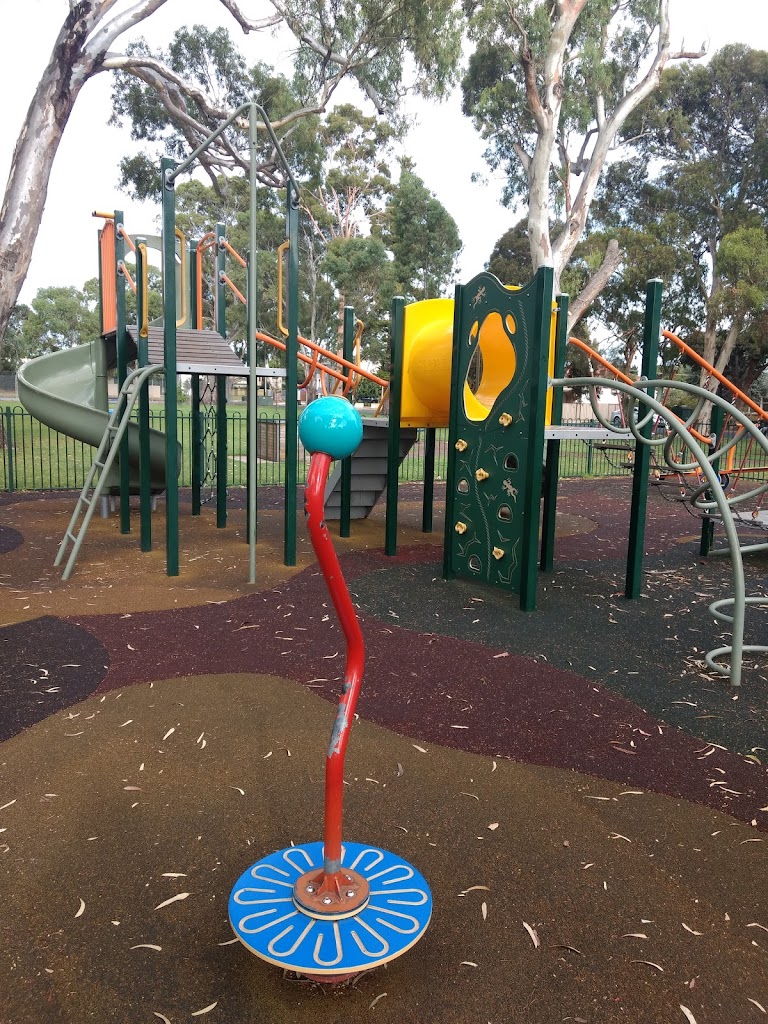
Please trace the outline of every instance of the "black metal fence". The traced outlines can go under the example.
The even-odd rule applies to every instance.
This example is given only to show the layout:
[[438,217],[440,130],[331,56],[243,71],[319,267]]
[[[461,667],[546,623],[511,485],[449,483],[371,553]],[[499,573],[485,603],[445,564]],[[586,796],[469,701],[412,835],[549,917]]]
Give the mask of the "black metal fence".
[[[45,491],[82,488],[94,454],[92,447],[50,429],[32,417],[19,405],[0,409],[0,491]],[[624,442],[618,438],[605,441],[587,442],[575,439],[562,440],[560,446],[559,471],[561,478],[631,476],[634,445],[631,441]],[[259,486],[280,485],[285,481],[285,421],[274,413],[259,413],[257,436]],[[229,407],[227,419],[228,482],[233,486],[245,486],[247,477],[247,416],[245,410]],[[178,437],[182,448],[180,486],[190,486],[192,477],[192,413],[187,409],[178,414]],[[422,481],[424,471],[425,431],[420,429],[417,441],[401,464],[400,477],[401,481]],[[437,480],[445,480],[447,463],[447,430],[439,429],[436,442],[435,475]],[[759,470],[759,463],[767,461],[764,452],[755,445],[747,452],[745,443],[733,462]],[[201,434],[205,446],[214,444],[214,423],[201,412]],[[298,483],[305,483],[309,460],[307,453],[300,447]],[[150,417],[151,428],[164,430],[165,418],[163,409],[152,409]],[[589,425],[590,420],[570,421],[567,425]]]

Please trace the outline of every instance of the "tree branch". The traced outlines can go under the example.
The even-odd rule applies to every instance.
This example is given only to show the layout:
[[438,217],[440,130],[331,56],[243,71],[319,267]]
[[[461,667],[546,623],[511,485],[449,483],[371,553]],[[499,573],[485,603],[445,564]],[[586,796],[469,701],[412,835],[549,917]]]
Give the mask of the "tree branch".
[[607,283],[610,278],[620,265],[623,258],[623,254],[616,239],[611,239],[608,244],[603,260],[598,270],[594,273],[580,293],[569,305],[568,330],[570,331],[588,309]]

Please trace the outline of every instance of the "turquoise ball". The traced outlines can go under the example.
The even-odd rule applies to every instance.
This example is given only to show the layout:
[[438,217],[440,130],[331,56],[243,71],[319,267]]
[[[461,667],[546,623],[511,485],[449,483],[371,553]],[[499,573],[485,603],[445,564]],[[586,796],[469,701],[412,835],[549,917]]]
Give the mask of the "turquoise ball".
[[332,396],[326,396],[312,402],[302,413],[299,423],[299,436],[304,447],[312,453],[319,452],[327,454],[334,459],[344,459],[354,452],[362,440],[363,428],[361,417],[353,406],[344,398]]

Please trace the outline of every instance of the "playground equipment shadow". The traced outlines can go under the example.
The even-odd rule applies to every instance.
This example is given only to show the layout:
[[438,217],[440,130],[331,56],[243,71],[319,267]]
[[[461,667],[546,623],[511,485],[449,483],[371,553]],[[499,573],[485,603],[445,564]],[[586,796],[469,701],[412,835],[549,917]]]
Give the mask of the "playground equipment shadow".
[[[384,557],[382,508],[336,544],[361,616],[369,657],[347,764],[346,838],[395,850],[425,873],[434,894],[435,916],[423,941],[401,958],[336,992],[283,975],[233,942],[225,908],[231,885],[247,865],[271,850],[321,837],[323,762],[343,660],[343,640],[302,529],[296,568],[281,566],[281,516],[276,495],[261,505],[256,587],[248,586],[243,510],[234,508],[226,531],[215,530],[211,512],[181,521],[181,576],[164,576],[161,516],[155,522],[157,551],[145,554],[111,522],[96,522],[70,581],[63,585],[50,565],[72,504],[64,498],[5,498],[0,536],[0,728],[0,818],[4,897],[0,944],[0,1022],[11,1024],[105,1021],[342,1022],[362,1020],[549,1024],[560,1021],[748,1024],[768,1009],[768,809],[765,665],[748,668],[739,693],[701,671],[702,652],[719,641],[706,604],[728,592],[728,565],[698,558],[697,524],[680,505],[650,496],[644,597],[633,603],[621,597],[629,499],[627,482],[564,483],[554,572],[541,577],[538,610],[526,615],[498,590],[440,579],[440,504],[433,535],[422,535],[415,489],[403,489],[398,556]],[[748,562],[750,590],[765,588],[768,558]]]

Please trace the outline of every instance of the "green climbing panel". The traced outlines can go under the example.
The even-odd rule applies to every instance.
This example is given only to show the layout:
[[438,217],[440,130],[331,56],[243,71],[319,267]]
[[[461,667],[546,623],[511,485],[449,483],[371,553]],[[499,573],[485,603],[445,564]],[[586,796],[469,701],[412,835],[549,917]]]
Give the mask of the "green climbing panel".
[[520,593],[522,608],[532,608],[535,601],[536,557],[544,443],[545,406],[552,299],[552,270],[544,267],[528,285],[515,291],[504,287],[494,276],[484,273],[456,289],[444,555],[444,575],[470,578]]

